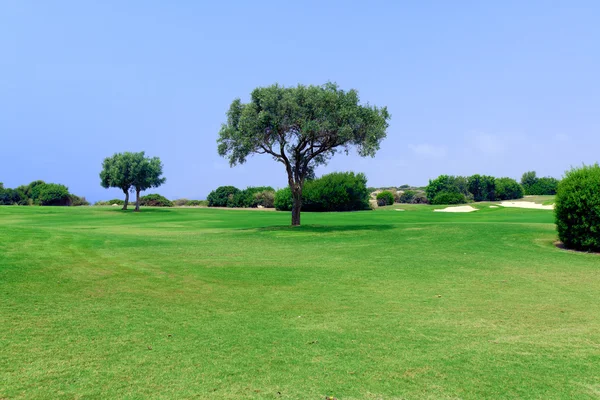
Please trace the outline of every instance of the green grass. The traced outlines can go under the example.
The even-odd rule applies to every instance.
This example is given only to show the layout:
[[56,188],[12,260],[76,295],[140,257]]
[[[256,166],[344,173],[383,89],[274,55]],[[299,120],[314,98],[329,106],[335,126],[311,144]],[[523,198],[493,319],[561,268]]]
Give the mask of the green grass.
[[289,213],[200,209],[145,209],[139,214],[107,208],[0,207],[0,399],[151,399],[201,398],[214,399],[320,399],[329,394],[341,399],[600,398],[600,256],[562,251],[552,245],[556,238],[552,211],[492,208],[487,204],[475,204],[482,210],[467,214],[433,213],[431,206],[401,206],[371,212],[303,214],[303,227],[289,228]]

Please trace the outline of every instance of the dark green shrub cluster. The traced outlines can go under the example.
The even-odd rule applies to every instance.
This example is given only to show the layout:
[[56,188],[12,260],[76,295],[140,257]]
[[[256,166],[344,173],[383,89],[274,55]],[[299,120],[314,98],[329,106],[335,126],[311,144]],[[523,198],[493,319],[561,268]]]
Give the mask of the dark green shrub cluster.
[[[303,193],[303,204],[302,209],[305,211],[323,212],[328,211],[354,211],[370,209],[369,204],[369,192],[366,185],[367,181],[366,176],[361,173],[356,174],[352,172],[339,172],[325,175],[317,179],[305,182]],[[289,211],[292,207],[292,196],[290,188],[285,188],[276,192],[274,202],[275,207],[279,210],[284,210]]]
[[524,192],[522,187],[516,180],[506,177],[501,178],[496,178],[495,183],[495,200],[510,200],[519,199],[524,196]]
[[398,200],[396,201],[397,203],[412,204],[425,204],[429,203],[427,196],[424,191],[418,190],[406,190],[400,194]]
[[27,205],[27,197],[23,191],[18,189],[4,188],[3,184],[0,182],[0,205]]
[[523,187],[525,195],[555,195],[557,192],[559,182],[556,178],[550,177],[546,177],[538,178],[535,171],[531,171],[524,173],[521,180],[521,184]]
[[381,191],[383,192],[378,193],[376,197],[378,207],[379,206],[383,206],[390,205],[394,204],[395,200],[394,194],[390,191]]
[[463,204],[467,202],[467,200],[464,194],[455,192],[439,192],[431,201],[432,204],[441,205],[446,205]]
[[[472,201],[484,201],[507,200],[518,199],[523,197],[523,189],[519,183],[515,180],[510,178],[496,178],[479,174],[468,177],[442,175],[435,179],[430,181],[426,189],[427,197],[433,204],[458,204],[456,203],[446,203],[450,200],[457,201],[460,197],[465,199],[461,203]],[[452,193],[461,195],[463,196],[437,196],[442,193]],[[443,200],[443,203],[438,202]]]
[[239,189],[233,186],[221,186],[216,189],[209,194],[207,198],[209,207],[235,207],[235,200],[236,195],[239,195],[240,191]]
[[140,206],[166,207],[173,207],[173,202],[172,202],[163,196],[158,194],[148,194],[140,198]]
[[590,166],[585,166],[568,171],[558,187],[555,206],[555,216],[559,238],[567,248],[584,251],[600,251],[600,167],[597,163]]
[[44,183],[46,184],[39,185],[35,187],[36,193],[36,199],[39,204],[45,206],[66,206],[71,205],[71,198],[68,189],[65,185],[50,183]]
[[222,207],[245,208],[255,208],[260,206],[265,207],[273,207],[273,202],[275,190],[271,186],[251,187],[241,190],[232,186],[222,186],[213,191],[208,195],[207,199],[209,207]]
[[71,202],[71,206],[89,206],[90,204],[86,199],[85,197],[81,197],[71,194],[70,197]]

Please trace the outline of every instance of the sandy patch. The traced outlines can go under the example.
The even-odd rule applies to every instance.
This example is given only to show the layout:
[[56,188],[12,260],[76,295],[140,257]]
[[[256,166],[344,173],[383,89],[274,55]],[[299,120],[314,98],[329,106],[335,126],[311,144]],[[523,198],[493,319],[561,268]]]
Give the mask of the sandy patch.
[[500,207],[501,206],[509,208],[520,208],[535,209],[552,210],[554,209],[554,205],[544,205],[532,202],[523,201],[513,202],[508,201],[504,201],[500,203]]
[[403,209],[395,209],[395,211],[406,211]]
[[499,206],[495,206],[491,205],[493,206],[489,206],[489,208],[499,208]]
[[477,211],[478,209],[475,208],[470,206],[457,206],[453,207],[448,207],[444,209],[437,209],[433,211],[436,212],[454,212],[452,213],[460,212],[460,213]]

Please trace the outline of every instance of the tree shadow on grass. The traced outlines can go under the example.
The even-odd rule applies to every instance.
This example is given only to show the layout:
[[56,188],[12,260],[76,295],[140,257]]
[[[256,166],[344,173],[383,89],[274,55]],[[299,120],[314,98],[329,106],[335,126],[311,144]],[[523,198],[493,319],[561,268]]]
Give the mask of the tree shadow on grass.
[[303,232],[320,233],[341,232],[364,231],[384,231],[394,229],[396,226],[389,224],[366,224],[362,225],[303,225],[294,227],[289,225],[281,226],[282,225],[251,228],[243,228],[240,230],[250,230],[260,232]]

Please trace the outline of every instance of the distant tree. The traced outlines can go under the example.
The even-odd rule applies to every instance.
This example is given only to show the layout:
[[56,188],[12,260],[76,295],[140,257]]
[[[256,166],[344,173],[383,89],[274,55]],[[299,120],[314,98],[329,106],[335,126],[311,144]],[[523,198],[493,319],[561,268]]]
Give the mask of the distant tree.
[[524,194],[523,188],[516,180],[506,177],[501,178],[496,178],[495,183],[495,195],[497,200],[509,200],[518,199],[522,198]]
[[102,165],[102,171],[100,172],[101,186],[105,188],[109,188],[112,187],[121,189],[125,195],[125,199],[122,210],[126,210],[129,202],[129,193],[132,187],[134,179],[134,173],[137,153],[126,152],[124,153],[115,153],[113,156],[105,158]]
[[476,174],[468,178],[468,187],[469,191],[473,196],[474,201],[491,201],[495,200],[495,179],[494,177]]
[[535,171],[528,171],[523,174],[520,182],[523,187],[524,191],[525,194],[529,194],[530,188],[534,186],[537,182],[538,181],[537,174]]
[[45,206],[67,206],[71,204],[71,196],[66,186],[61,184],[45,183],[36,187],[39,188],[38,195],[37,199],[40,205]]
[[333,155],[340,150],[347,152],[354,145],[361,156],[373,156],[379,148],[381,140],[385,138],[390,116],[386,107],[380,108],[373,106],[360,104],[357,90],[343,91],[336,84],[328,83],[322,86],[300,86],[287,88],[275,85],[255,89],[251,94],[250,102],[245,104],[238,99],[233,101],[227,114],[227,122],[220,128],[218,143],[218,151],[221,156],[228,158],[231,166],[244,163],[248,156],[255,154],[267,154],[284,165],[288,178],[288,184],[292,193],[292,226],[300,225],[300,213],[302,205],[302,192],[307,177],[314,176],[315,166],[326,164]]
[[236,202],[236,198],[240,196],[241,190],[233,186],[221,186],[212,191],[211,191],[207,197],[208,205],[210,207],[234,207]]
[[140,203],[140,193],[148,189],[158,187],[166,182],[166,178],[162,177],[163,171],[163,167],[162,163],[158,157],[146,158],[144,152],[134,154],[133,178],[132,185],[134,187],[136,194],[136,204],[135,211],[139,211]]

